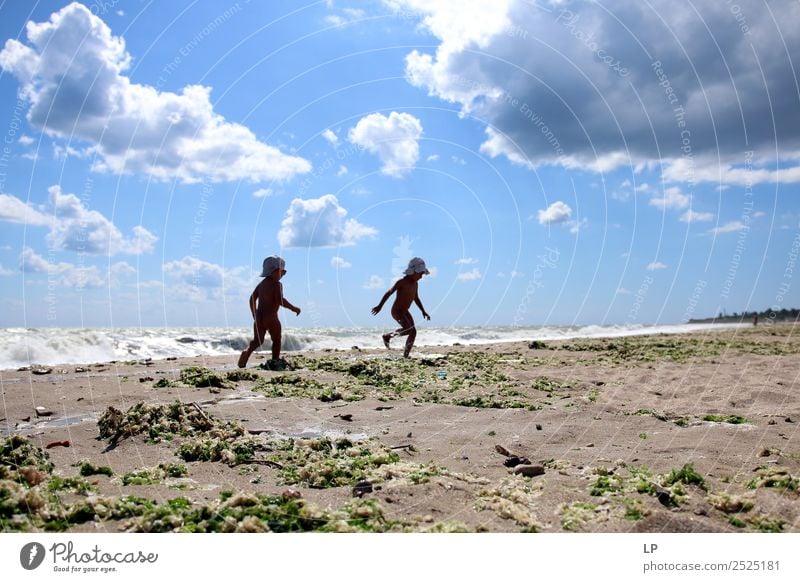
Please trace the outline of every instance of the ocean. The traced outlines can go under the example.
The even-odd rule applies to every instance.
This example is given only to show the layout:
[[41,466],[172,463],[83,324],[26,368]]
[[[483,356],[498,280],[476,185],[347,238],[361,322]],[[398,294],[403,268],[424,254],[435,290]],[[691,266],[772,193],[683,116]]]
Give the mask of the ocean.
[[[46,365],[81,364],[131,360],[238,354],[252,338],[252,331],[247,328],[206,328],[177,327],[171,328],[4,328],[0,333],[0,370],[36,364]],[[613,325],[518,327],[464,327],[448,328],[424,327],[419,329],[415,346],[449,346],[455,343],[466,345],[538,340],[542,341],[585,338],[630,336],[663,333],[685,333],[716,329],[741,327],[741,324],[676,324],[672,325]],[[375,328],[285,328],[283,332],[283,352],[296,352],[332,348],[349,349],[353,346],[364,348],[382,348],[381,334],[386,330]],[[269,349],[269,339],[261,349]]]

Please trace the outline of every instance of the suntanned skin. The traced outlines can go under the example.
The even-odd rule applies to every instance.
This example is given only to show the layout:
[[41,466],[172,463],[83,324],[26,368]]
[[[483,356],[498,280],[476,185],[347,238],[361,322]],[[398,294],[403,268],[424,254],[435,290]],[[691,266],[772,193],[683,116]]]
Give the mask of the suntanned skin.
[[382,336],[385,346],[390,350],[390,340],[396,336],[407,336],[404,352],[404,357],[408,358],[416,337],[416,330],[414,321],[409,310],[413,301],[421,311],[424,318],[430,321],[430,316],[425,310],[418,295],[418,282],[422,277],[424,273],[413,273],[398,280],[390,290],[385,293],[379,304],[371,310],[372,315],[377,315],[391,295],[396,292],[396,297],[391,309],[391,314],[400,326],[397,330]]
[[283,289],[280,280],[287,271],[277,269],[257,285],[249,299],[249,305],[254,321],[254,338],[240,356],[237,367],[244,368],[251,354],[264,343],[265,333],[269,333],[272,343],[272,360],[278,360],[280,356],[282,329],[278,315],[278,311],[281,306],[293,311],[297,316],[301,313],[301,309],[293,305],[283,297]]

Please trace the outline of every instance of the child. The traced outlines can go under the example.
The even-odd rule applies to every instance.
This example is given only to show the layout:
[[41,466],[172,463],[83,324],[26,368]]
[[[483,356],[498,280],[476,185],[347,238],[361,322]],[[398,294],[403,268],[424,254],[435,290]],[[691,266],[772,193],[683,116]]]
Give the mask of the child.
[[277,256],[271,256],[264,259],[261,277],[266,278],[258,284],[250,297],[249,304],[254,321],[254,338],[240,356],[238,363],[238,368],[244,368],[250,356],[264,341],[266,332],[269,332],[272,343],[271,351],[272,359],[266,364],[269,369],[285,369],[286,365],[284,361],[280,360],[281,342],[281,325],[278,315],[278,309],[282,306],[299,315],[302,311],[283,297],[283,289],[280,280],[286,273],[284,260]]
[[423,259],[416,257],[410,260],[404,277],[396,282],[392,288],[385,294],[378,305],[371,310],[372,314],[376,316],[393,292],[398,292],[391,310],[392,317],[402,326],[394,332],[388,333],[382,336],[385,347],[390,350],[390,340],[395,336],[407,336],[404,352],[404,357],[408,358],[416,337],[416,330],[414,321],[409,310],[412,302],[416,303],[425,319],[430,320],[430,316],[425,310],[418,296],[418,282],[424,274],[430,274]]

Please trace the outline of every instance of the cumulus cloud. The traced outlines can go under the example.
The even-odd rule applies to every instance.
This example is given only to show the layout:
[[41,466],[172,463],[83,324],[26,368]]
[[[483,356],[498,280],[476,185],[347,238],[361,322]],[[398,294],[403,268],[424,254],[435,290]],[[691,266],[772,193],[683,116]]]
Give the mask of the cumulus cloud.
[[670,187],[665,189],[662,196],[651,198],[649,202],[650,205],[663,210],[670,209],[682,209],[688,207],[691,201],[691,197],[685,194],[677,187]]
[[349,131],[348,136],[349,141],[378,156],[382,164],[381,172],[386,175],[399,178],[410,172],[419,158],[419,148],[418,141],[423,131],[421,122],[411,114],[405,113],[391,112],[388,117],[378,113],[374,113],[361,118],[357,124]]
[[32,206],[13,196],[6,194],[0,194],[0,220],[13,223],[30,225],[35,226],[44,226],[52,224],[53,218],[41,212]]
[[51,262],[39,255],[31,248],[25,247],[19,257],[20,271],[29,274],[41,274],[45,273],[59,285],[68,288],[82,289],[86,288],[91,289],[101,288],[109,285],[109,278],[101,276],[96,266],[79,266],[66,262]]
[[[588,0],[530,2],[526,0],[504,0],[497,2],[453,2],[449,0],[384,0],[396,9],[417,11],[421,26],[439,40],[436,51],[415,50],[406,56],[407,81],[432,95],[461,107],[461,113],[487,120],[487,138],[481,150],[490,155],[506,155],[511,161],[533,167],[551,164],[603,172],[622,165],[640,166],[653,160],[663,163],[665,178],[678,182],[706,181],[800,181],[800,167],[787,168],[774,165],[775,152],[791,160],[800,149],[800,96],[797,91],[794,62],[800,58],[800,28],[790,23],[800,21],[800,4],[791,0],[777,0],[766,5],[760,0],[738,1],[740,20],[728,2],[653,0],[644,6],[637,0],[620,0],[611,7]],[[749,149],[773,159],[772,167],[748,168],[740,153]]]
[[337,135],[329,128],[322,131],[322,137],[331,144],[335,146],[339,144],[339,139]]
[[335,268],[349,268],[353,265],[341,257],[335,256],[331,258],[330,264]]
[[550,205],[547,209],[538,211],[538,220],[540,224],[545,225],[555,224],[568,221],[572,214],[572,209],[565,203],[561,201],[556,201]]
[[483,276],[479,268],[474,268],[467,272],[460,273],[456,276],[457,280],[462,281],[471,281],[480,279]]
[[691,209],[682,214],[679,220],[685,222],[689,223],[696,222],[704,222],[713,220],[715,216],[714,213],[704,212],[698,212]]
[[21,86],[20,95],[30,106],[27,116],[30,123],[51,136],[90,143],[89,150],[96,155],[94,170],[120,173],[143,172],[163,180],[178,179],[184,182],[248,180],[285,180],[312,169],[308,160],[282,153],[278,148],[260,142],[248,127],[226,120],[214,110],[210,100],[211,87],[190,84],[177,93],[160,91],[155,87],[133,83],[125,74],[132,61],[122,37],[114,36],[105,22],[80,3],[72,3],[51,15],[47,22],[28,22],[26,29],[28,44],[10,38],[0,54],[0,67],[17,78]]
[[331,194],[327,194],[317,199],[305,199],[295,198],[288,209],[278,234],[278,241],[283,248],[298,247],[317,247],[346,246],[354,245],[360,238],[375,236],[378,232],[374,228],[364,225],[353,219],[346,219],[347,212],[339,203],[337,198]]
[[456,266],[457,265],[466,265],[477,264],[478,260],[474,258],[470,257],[464,257],[455,261]]
[[372,290],[377,289],[381,289],[386,286],[385,281],[383,278],[377,275],[371,275],[369,279],[363,286],[363,288]]
[[650,263],[646,266],[646,270],[651,271],[661,270],[667,268],[667,265],[663,263],[658,261],[655,261]]
[[47,226],[50,230],[46,238],[53,249],[104,255],[124,254],[138,255],[152,251],[157,237],[141,226],[133,226],[132,236],[127,237],[109,220],[99,212],[87,209],[79,198],[74,194],[63,193],[60,186],[54,185],[48,189],[48,207],[37,208],[9,195],[0,195],[0,220],[36,226]]
[[712,235],[726,234],[740,231],[750,228],[740,221],[732,221],[723,225],[709,230],[708,233]]
[[269,197],[273,195],[273,190],[269,188],[260,188],[262,189],[258,189],[253,192],[253,197],[258,198],[262,198]]
[[192,256],[186,256],[181,259],[165,263],[161,269],[170,281],[169,290],[176,296],[193,301],[203,301],[211,298],[216,299],[221,298],[224,292],[235,294],[250,287],[245,276],[248,270],[245,266],[227,269],[220,265],[202,260]]

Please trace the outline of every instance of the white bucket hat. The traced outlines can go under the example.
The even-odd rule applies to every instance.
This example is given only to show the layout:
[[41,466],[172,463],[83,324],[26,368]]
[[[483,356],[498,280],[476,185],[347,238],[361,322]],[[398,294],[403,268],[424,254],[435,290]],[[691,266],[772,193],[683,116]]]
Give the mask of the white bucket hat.
[[267,277],[271,275],[276,269],[280,269],[286,273],[285,265],[285,261],[281,258],[275,255],[268,257],[264,259],[261,277]]
[[430,274],[423,259],[418,257],[414,257],[409,261],[408,266],[404,273],[408,275],[415,273],[419,273]]

